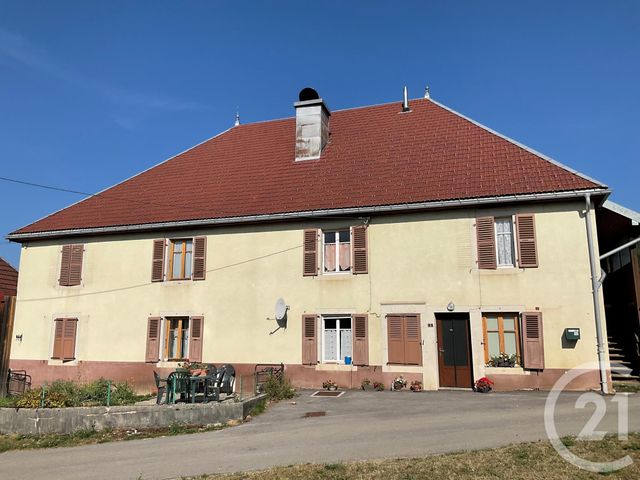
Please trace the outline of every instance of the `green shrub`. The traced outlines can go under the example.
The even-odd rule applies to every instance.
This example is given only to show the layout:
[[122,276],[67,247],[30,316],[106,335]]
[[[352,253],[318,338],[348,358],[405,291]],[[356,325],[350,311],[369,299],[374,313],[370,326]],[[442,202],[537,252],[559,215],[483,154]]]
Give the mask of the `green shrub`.
[[295,390],[290,381],[284,374],[279,375],[270,375],[263,386],[263,390],[266,394],[269,400],[275,401],[292,398],[295,394]]
[[[44,408],[52,408],[106,405],[109,387],[109,380],[102,378],[86,384],[77,384],[70,381],[58,380],[45,387]],[[126,382],[111,383],[110,405],[126,405],[134,403],[139,399],[131,385]],[[42,389],[38,388],[26,392],[16,400],[15,406],[21,408],[39,408],[41,403]]]

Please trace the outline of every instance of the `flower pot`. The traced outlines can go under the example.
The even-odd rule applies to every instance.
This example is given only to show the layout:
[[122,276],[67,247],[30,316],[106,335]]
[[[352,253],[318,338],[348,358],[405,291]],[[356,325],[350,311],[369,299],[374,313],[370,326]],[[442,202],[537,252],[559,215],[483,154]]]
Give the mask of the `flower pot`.
[[327,390],[332,391],[336,391],[338,387],[336,386],[338,385],[334,385],[327,387]]

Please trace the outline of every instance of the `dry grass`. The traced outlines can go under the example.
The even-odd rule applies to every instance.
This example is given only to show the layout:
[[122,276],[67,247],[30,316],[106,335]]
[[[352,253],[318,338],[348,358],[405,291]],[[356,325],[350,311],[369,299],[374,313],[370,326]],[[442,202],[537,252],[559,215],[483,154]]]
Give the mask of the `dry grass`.
[[166,427],[120,430],[106,430],[98,431],[89,429],[85,430],[80,430],[72,434],[17,435],[0,435],[0,453],[11,450],[19,450],[75,446],[141,439],[197,433],[219,430],[223,428],[237,424],[239,422],[207,426],[174,424]]
[[547,442],[530,443],[489,450],[466,452],[412,459],[377,460],[324,465],[298,465],[253,472],[197,477],[205,480],[238,480],[242,479],[257,480],[341,480],[362,479],[383,480],[454,479],[458,480],[513,479],[531,480],[546,479],[558,479],[577,480],[605,478],[631,480],[640,479],[640,434],[631,434],[628,441],[618,441],[616,437],[609,437],[602,441],[590,442],[565,439],[565,443],[572,452],[592,461],[610,461],[629,455],[635,462],[621,471],[605,474],[592,473],[579,469],[564,461]]

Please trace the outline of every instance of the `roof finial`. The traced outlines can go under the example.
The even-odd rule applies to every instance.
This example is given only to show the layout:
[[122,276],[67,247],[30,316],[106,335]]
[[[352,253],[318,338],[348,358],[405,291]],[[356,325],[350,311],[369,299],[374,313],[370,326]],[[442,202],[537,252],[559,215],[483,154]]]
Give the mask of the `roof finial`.
[[424,98],[426,99],[430,99],[430,91],[429,86],[426,86],[425,89]]
[[240,124],[240,118],[239,109],[238,109],[236,114],[234,126],[239,126]]

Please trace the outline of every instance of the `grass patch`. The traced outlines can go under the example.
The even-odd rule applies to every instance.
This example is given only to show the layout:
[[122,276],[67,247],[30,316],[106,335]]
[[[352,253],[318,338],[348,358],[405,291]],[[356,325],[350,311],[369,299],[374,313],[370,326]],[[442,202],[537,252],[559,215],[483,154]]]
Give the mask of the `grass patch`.
[[220,430],[239,423],[231,421],[226,424],[217,424],[205,426],[194,425],[174,424],[166,427],[118,430],[107,429],[100,431],[89,429],[79,430],[72,434],[19,435],[0,435],[0,453],[11,450],[18,450],[63,447],[133,440],[140,439],[198,433]]
[[640,391],[640,382],[627,383],[625,382],[613,382],[613,387],[616,392],[639,393]]
[[628,455],[634,459],[633,464],[618,472],[599,474],[581,470],[564,461],[548,442],[529,443],[488,450],[464,452],[420,458],[364,461],[321,465],[308,464],[274,468],[262,471],[198,477],[209,480],[342,480],[353,479],[366,480],[452,479],[461,480],[518,479],[527,480],[550,479],[583,480],[608,479],[635,480],[640,478],[640,434],[629,434],[629,441],[620,441],[614,436],[595,442],[563,438],[572,452],[588,460],[604,462],[614,460]]
[[259,402],[251,409],[250,414],[252,418],[264,412],[267,408],[267,404],[266,400],[263,400]]

